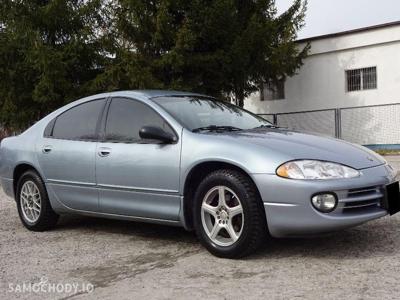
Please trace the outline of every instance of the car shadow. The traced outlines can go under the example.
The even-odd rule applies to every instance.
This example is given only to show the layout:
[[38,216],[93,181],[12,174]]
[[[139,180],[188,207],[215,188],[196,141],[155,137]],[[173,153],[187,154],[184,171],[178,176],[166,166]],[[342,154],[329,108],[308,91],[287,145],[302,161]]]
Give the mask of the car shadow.
[[[398,229],[400,221],[400,217],[391,218],[387,217],[356,227],[322,236],[298,238],[287,238],[281,239],[269,238],[261,250],[243,260],[275,259],[293,257],[303,257],[337,259],[352,259],[357,258],[361,259],[379,256],[388,256],[395,255],[400,247],[400,233]],[[201,251],[206,251],[200,245],[194,232],[189,232],[179,227],[166,226],[154,224],[76,216],[62,216],[56,231],[83,230],[98,234],[115,234],[129,236],[133,242],[142,241],[147,242],[149,247],[174,244],[182,251],[197,248]]]
[[340,259],[365,259],[373,257],[392,256],[397,254],[400,247],[400,234],[398,229],[400,218],[391,218],[387,217],[357,227],[328,234],[322,236],[298,238],[270,239],[263,249],[251,257],[253,259],[278,258],[284,258],[296,256],[315,258]]
[[175,242],[185,244],[197,244],[197,240],[195,234],[187,231],[181,227],[168,226],[148,223],[100,218],[93,217],[79,216],[62,216],[56,228],[57,231],[84,230],[100,234],[114,234],[130,236],[132,240],[146,240],[151,243],[152,242],[166,241],[166,242],[171,243]]

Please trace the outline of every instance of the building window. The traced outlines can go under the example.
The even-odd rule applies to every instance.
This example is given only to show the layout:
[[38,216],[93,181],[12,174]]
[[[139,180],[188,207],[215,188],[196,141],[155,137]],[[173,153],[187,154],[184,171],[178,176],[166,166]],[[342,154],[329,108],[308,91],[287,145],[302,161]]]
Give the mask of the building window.
[[348,92],[364,90],[373,89],[377,88],[377,67],[367,67],[369,68],[355,69],[346,71],[346,75],[347,89]]
[[285,88],[285,84],[284,80],[281,80],[277,81],[271,81],[267,82],[262,85],[262,89],[260,95],[260,100],[262,101],[266,101],[281,100],[285,98],[285,94],[284,92]]

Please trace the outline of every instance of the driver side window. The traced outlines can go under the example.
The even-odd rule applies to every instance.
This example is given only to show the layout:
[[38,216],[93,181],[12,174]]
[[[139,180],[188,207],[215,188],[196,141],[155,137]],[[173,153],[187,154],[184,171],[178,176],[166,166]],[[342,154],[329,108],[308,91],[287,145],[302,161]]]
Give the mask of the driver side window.
[[113,98],[110,105],[107,117],[105,132],[105,140],[108,142],[122,142],[133,143],[142,141],[139,135],[140,129],[144,126],[157,126],[170,133],[176,135],[166,121],[151,108],[145,104],[135,100],[126,98]]

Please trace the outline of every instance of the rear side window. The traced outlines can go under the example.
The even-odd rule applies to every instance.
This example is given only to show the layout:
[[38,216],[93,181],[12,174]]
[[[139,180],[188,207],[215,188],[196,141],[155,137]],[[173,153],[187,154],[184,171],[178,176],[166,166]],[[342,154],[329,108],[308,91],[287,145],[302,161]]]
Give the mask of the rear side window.
[[151,108],[145,104],[132,99],[122,98],[114,98],[111,103],[109,109],[106,126],[105,135],[107,141],[118,142],[136,142],[140,141],[139,132],[143,126],[156,126],[161,128],[170,133],[174,134],[174,132],[163,118]]
[[70,109],[58,116],[55,121],[51,136],[58,139],[81,140],[93,140],[97,139],[96,130],[100,115],[102,113],[106,99],[100,99],[81,104]]

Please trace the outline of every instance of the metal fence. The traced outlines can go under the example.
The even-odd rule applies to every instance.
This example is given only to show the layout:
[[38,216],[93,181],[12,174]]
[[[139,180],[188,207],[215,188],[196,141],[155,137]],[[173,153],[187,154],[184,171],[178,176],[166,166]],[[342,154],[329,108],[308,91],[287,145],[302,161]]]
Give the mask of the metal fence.
[[260,114],[265,118],[274,124],[283,127],[296,130],[312,132],[320,134],[343,139],[355,143],[374,146],[377,145],[400,145],[400,103],[391,104],[343,108],[320,110],[273,114]]

